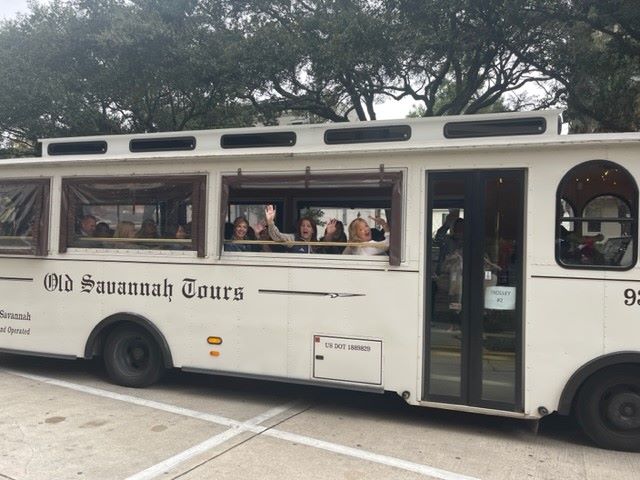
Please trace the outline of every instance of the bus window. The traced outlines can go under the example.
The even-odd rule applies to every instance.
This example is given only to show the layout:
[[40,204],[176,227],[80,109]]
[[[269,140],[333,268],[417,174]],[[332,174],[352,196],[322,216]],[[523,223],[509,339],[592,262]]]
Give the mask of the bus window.
[[637,247],[637,213],[638,191],[633,179],[625,169],[611,162],[605,161],[591,161],[579,165],[568,172],[563,179],[558,190],[558,198],[556,234],[556,257],[561,265],[568,268],[617,269],[627,269],[632,267],[635,262]]
[[48,213],[49,180],[8,180],[0,182],[0,254],[13,254],[46,255],[46,250]]
[[[308,172],[302,175],[281,175],[277,176],[237,175],[223,177],[224,233],[222,240],[224,251],[281,252],[339,254],[349,247],[351,251],[366,252],[368,259],[372,254],[388,255],[390,265],[400,265],[401,219],[402,172],[379,172],[367,174],[313,174]],[[358,241],[348,241],[348,226],[355,218],[365,220],[370,227],[372,242]],[[275,209],[274,225],[278,226],[275,239],[270,227],[264,229],[267,222],[265,211],[266,205],[273,205]],[[255,237],[239,237],[232,232],[236,219],[240,223],[246,222],[248,231],[255,233]],[[298,229],[309,220],[315,231],[315,236],[305,239],[302,234],[296,235]],[[331,234],[327,235],[327,226],[331,227]]]
[[112,249],[176,250],[197,251],[201,257],[204,252],[202,229],[204,208],[200,205],[205,177],[170,177],[166,178],[117,179],[113,178],[75,179],[63,179],[63,192],[66,208],[62,215],[61,236],[61,251],[65,251],[67,247],[80,248]]

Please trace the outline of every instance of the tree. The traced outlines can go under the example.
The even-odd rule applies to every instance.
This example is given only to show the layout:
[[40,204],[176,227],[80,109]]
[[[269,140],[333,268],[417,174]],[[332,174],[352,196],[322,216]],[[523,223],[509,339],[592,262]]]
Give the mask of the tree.
[[497,0],[478,2],[471,0],[460,0],[445,2],[438,0],[398,0],[390,3],[394,16],[394,36],[397,49],[402,54],[401,79],[402,83],[395,98],[407,95],[423,103],[425,116],[476,113],[488,108],[502,99],[506,93],[518,90],[527,83],[544,81],[548,79],[530,65],[521,61],[508,47],[508,38],[517,33],[519,25],[504,22],[504,12],[511,8],[509,1]]
[[[510,2],[494,0],[481,4],[471,0],[394,0],[390,1],[344,0],[277,1],[251,0],[240,2],[234,0],[227,3],[224,25],[237,33],[243,44],[238,64],[248,84],[244,96],[252,100],[257,107],[308,111],[333,121],[346,121],[353,116],[360,120],[376,119],[375,104],[386,98],[400,99],[409,95],[424,106],[424,115],[476,113],[499,101],[505,93],[519,89],[527,82],[547,80],[530,66],[523,63],[506,48],[503,36],[510,34],[511,27],[500,21],[500,13]],[[212,8],[220,2],[211,0]]]
[[521,31],[520,38],[514,38],[511,47],[522,61],[533,66],[555,80],[557,85],[553,96],[566,104],[573,131],[631,131],[640,129],[640,13],[634,0],[543,0],[531,1],[521,0],[520,5],[521,17],[531,28]]
[[0,58],[4,67],[0,73],[0,126],[5,136],[5,146],[25,145],[25,153],[34,154],[36,138],[109,133],[161,131],[252,124],[255,116],[252,107],[229,94],[234,80],[225,67],[224,38],[212,49],[211,32],[207,32],[207,42],[203,41],[197,0],[166,2],[159,0],[75,0],[68,2],[54,0],[49,4],[33,5],[30,14],[12,22],[5,23],[0,30]]
[[249,100],[264,112],[304,111],[335,122],[348,121],[352,112],[360,120],[375,119],[374,102],[388,80],[386,69],[392,58],[392,46],[386,38],[384,20],[371,2],[365,0],[271,1],[265,0],[227,1],[224,19],[220,20],[218,14],[219,0],[204,1],[203,9],[215,12],[210,17],[212,28],[225,28],[239,40],[236,47],[238,75],[245,80],[245,89],[237,94]]

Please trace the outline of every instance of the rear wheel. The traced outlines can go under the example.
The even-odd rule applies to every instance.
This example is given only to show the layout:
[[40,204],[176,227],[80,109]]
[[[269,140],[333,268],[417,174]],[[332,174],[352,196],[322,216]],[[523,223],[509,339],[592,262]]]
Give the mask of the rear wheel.
[[578,421],[587,435],[598,445],[604,448],[631,451],[640,451],[640,367],[628,365],[623,365],[602,370],[589,377],[582,387],[579,393],[576,406]]
[[104,361],[107,372],[112,381],[117,384],[129,387],[143,387],[148,386],[158,381],[164,370],[162,362],[162,355],[159,347],[151,335],[143,329],[131,326],[116,328],[108,335],[104,349]]

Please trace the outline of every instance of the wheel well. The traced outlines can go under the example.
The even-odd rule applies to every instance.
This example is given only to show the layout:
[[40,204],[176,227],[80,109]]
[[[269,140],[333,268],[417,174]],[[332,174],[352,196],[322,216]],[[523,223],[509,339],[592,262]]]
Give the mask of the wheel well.
[[592,360],[578,369],[570,378],[566,384],[561,395],[557,410],[561,415],[568,415],[572,413],[573,406],[578,392],[583,383],[591,376],[597,372],[609,367],[627,364],[636,366],[640,366],[640,352],[625,351],[601,356]]
[[85,346],[84,358],[92,358],[97,355],[101,354],[105,341],[108,336],[114,329],[127,325],[134,325],[143,329],[149,333],[154,339],[160,348],[162,355],[163,363],[166,368],[174,367],[171,352],[167,342],[164,336],[156,326],[149,320],[139,315],[128,313],[119,313],[110,316],[101,321],[93,330],[89,336]]

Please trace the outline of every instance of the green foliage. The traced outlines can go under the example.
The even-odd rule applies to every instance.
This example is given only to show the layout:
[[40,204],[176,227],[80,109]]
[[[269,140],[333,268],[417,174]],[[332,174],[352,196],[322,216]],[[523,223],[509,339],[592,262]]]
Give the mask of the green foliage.
[[317,226],[325,226],[327,222],[323,220],[325,212],[321,209],[308,207],[301,211],[300,218],[305,217],[309,218],[313,220]]
[[[52,0],[41,5],[33,3],[29,14],[0,24],[0,155],[34,155],[37,138],[127,132],[147,132],[276,123],[283,112],[338,122],[376,119],[376,105],[383,100],[409,98],[415,100],[414,116],[446,115],[566,105],[575,131],[639,130],[640,126],[640,9],[634,0],[330,0]],[[544,86],[537,97],[523,92],[526,84]]]
[[572,132],[599,131],[635,131],[640,129],[640,11],[636,0],[541,0],[534,2],[519,0],[523,14],[518,18],[530,28],[521,30],[519,37],[515,37],[510,45],[522,61],[529,63],[555,80],[558,86],[553,92],[554,98],[566,104]]
[[248,103],[230,94],[232,83],[223,45],[216,47],[210,33],[202,30],[195,0],[168,2],[161,0],[75,0],[67,2],[56,0],[49,4],[35,5],[28,16],[4,24],[0,30],[0,59],[5,67],[0,72],[0,127],[5,133],[5,146],[26,145],[26,153],[34,153],[36,138],[104,133],[146,132],[249,125],[255,123],[255,113]]

